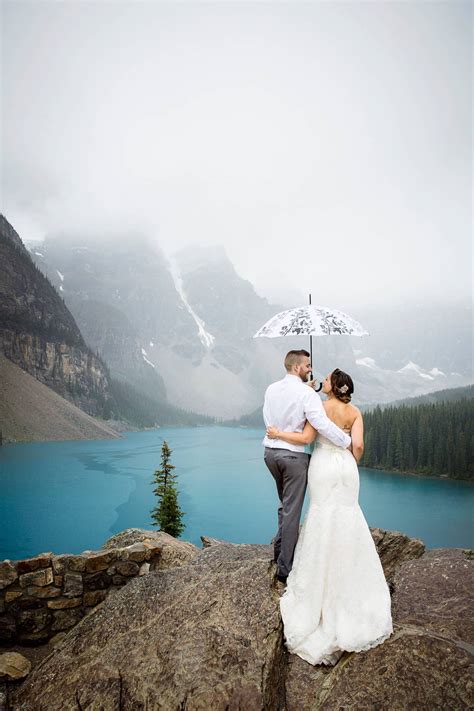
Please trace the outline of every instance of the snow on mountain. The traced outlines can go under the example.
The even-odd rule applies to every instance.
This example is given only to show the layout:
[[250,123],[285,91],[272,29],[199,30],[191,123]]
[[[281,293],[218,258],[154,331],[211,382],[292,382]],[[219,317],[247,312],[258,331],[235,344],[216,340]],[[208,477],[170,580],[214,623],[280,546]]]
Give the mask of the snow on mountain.
[[405,366],[397,371],[399,373],[414,372],[421,377],[429,380],[433,380],[434,378],[433,376],[423,371],[420,366],[413,362],[414,361],[409,361]]
[[362,358],[356,359],[356,364],[362,366],[370,368],[377,368],[376,363],[374,359],[369,357],[364,357]]
[[447,377],[445,373],[436,367],[433,367],[428,373],[434,377],[442,376],[443,377]]
[[[64,291],[63,284],[62,284],[64,281],[64,275],[57,269],[56,268],[56,272],[60,279],[62,283],[59,286],[59,291],[62,292]],[[35,254],[37,254],[36,252]]]
[[198,334],[201,342],[206,348],[211,349],[216,338],[206,330],[205,323],[195,312],[189,303],[184,289],[183,282],[178,266],[175,261],[170,261],[170,270],[175,286],[176,290],[181,298],[185,307],[194,320],[198,328]]
[[146,353],[145,349],[141,348],[141,351],[143,358],[144,361],[154,368],[155,368],[155,365],[149,360],[147,356],[147,351]]

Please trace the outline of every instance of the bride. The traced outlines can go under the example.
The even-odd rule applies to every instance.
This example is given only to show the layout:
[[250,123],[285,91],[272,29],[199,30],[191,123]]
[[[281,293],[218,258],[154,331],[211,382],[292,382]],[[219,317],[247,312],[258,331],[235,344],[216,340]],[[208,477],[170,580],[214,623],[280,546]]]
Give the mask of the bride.
[[322,436],[307,422],[302,433],[282,432],[273,427],[268,427],[267,436],[295,444],[316,442],[308,471],[309,507],[296,545],[293,566],[287,580],[287,588],[279,600],[287,649],[314,665],[319,664],[334,665],[344,651],[358,652],[377,646],[391,635],[392,629],[390,594],[370,531],[358,503],[359,479],[357,464],[363,454],[363,418],[359,410],[349,403],[354,389],[351,376],[336,368],[323,382],[323,391],[327,396],[324,406],[329,418],[352,436],[352,452],[335,446]]

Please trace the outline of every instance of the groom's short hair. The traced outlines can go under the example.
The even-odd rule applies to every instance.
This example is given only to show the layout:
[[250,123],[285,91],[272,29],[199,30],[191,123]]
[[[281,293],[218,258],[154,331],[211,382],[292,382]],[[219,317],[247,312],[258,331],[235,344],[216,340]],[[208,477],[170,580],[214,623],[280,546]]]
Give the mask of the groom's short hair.
[[285,368],[289,372],[295,365],[299,365],[304,357],[310,357],[310,353],[303,349],[299,350],[290,350],[287,354],[284,361]]

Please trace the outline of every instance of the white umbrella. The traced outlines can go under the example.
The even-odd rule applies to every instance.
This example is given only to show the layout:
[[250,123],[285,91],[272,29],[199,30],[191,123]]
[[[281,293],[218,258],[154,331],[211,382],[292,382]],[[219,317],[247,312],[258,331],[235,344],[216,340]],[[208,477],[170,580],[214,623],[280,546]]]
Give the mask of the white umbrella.
[[314,336],[341,335],[363,336],[369,334],[357,321],[343,312],[333,309],[309,304],[302,307],[298,307],[280,312],[267,321],[257,332],[254,337],[267,337],[272,338],[284,336],[296,336],[305,335]]
[[[266,322],[256,333],[253,338],[262,337],[274,338],[285,336],[299,336],[306,335],[310,336],[310,358],[312,362],[312,336],[325,336],[342,335],[361,336],[370,335],[358,321],[338,310],[311,304],[311,295],[309,295],[309,305],[286,310],[278,313]],[[317,391],[321,390],[321,383]]]

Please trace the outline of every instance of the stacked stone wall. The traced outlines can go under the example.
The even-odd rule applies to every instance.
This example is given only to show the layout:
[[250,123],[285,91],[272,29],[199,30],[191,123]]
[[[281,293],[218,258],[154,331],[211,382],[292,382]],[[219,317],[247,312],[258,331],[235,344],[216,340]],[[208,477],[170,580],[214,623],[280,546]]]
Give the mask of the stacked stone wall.
[[85,551],[79,555],[43,553],[33,558],[13,561],[7,560],[0,562],[0,645],[4,646],[12,644],[35,645],[61,638],[67,631],[88,614],[110,594],[124,586],[135,577],[144,575],[156,568],[161,557],[162,545],[152,541],[142,541],[126,547],[95,551]]

